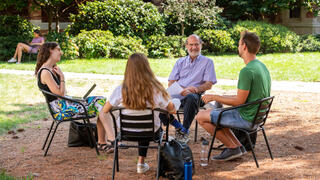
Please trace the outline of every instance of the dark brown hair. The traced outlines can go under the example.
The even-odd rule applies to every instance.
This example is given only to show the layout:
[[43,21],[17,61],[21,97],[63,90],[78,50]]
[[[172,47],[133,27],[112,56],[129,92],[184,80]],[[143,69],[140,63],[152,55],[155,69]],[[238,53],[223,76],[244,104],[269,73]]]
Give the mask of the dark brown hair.
[[41,31],[37,29],[33,31],[35,33],[39,35],[40,36],[42,36],[41,32],[39,32]]
[[243,31],[242,33],[241,31],[241,36],[240,41],[245,44],[246,44],[247,49],[248,47],[248,52],[252,54],[257,54],[260,48],[260,40],[259,38],[255,33],[247,31]]
[[141,53],[135,53],[130,56],[127,62],[125,71],[124,80],[122,84],[122,94],[123,104],[125,108],[137,110],[142,110],[147,108],[147,103],[148,101],[153,109],[155,106],[154,97],[154,93],[161,93],[164,98],[168,100],[169,96],[165,89],[162,85],[156,78],[150,67],[147,57]]
[[50,50],[52,50],[58,46],[58,43],[54,42],[47,42],[45,43],[41,46],[41,47],[37,57],[37,62],[35,70],[35,74],[36,76],[38,72],[42,65],[49,59],[50,55]]

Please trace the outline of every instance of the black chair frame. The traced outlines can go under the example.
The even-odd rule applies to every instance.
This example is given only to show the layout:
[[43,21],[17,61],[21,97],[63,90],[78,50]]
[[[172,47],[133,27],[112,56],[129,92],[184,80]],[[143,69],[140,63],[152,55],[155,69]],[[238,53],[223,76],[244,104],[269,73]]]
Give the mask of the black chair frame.
[[28,56],[28,62],[32,61],[33,58],[31,57],[36,56],[35,61],[37,59],[38,51],[37,53],[33,53],[27,52],[28,53],[24,53]]
[[[156,134],[154,131],[154,111],[158,111],[165,114],[169,115],[168,111],[158,108],[152,109],[147,107],[147,109],[151,110],[151,113],[146,115],[125,115],[121,112],[127,108],[119,107],[118,108],[114,108],[110,111],[113,121],[116,136],[114,144],[114,157],[112,175],[112,179],[116,178],[115,177],[115,170],[119,173],[119,157],[118,153],[119,147],[136,148],[149,148],[158,150],[157,161],[157,166],[156,179],[159,180],[160,160],[160,151],[161,145],[163,141],[163,136],[165,132],[162,130],[160,130],[159,139],[155,139]],[[118,142],[125,141],[132,141],[136,142],[140,140],[148,140],[153,141],[159,145],[155,146],[123,145],[125,144],[118,145]],[[120,122],[119,133],[117,131],[117,127],[116,118],[113,112],[115,111],[119,111]],[[149,129],[148,131],[145,130],[141,132],[128,131],[126,128]],[[135,122],[140,120],[147,122],[139,123]],[[168,131],[169,124],[165,127]],[[168,134],[166,134],[166,140],[168,140]]]
[[[245,133],[247,139],[250,144],[252,150],[251,151],[256,164],[257,168],[259,168],[259,166],[250,137],[250,134],[260,131],[262,131],[264,136],[265,141],[269,152],[270,158],[273,160],[272,152],[271,151],[267,138],[265,131],[263,127],[269,114],[274,97],[274,96],[265,98],[252,102],[244,104],[237,106],[225,108],[220,109],[221,111],[218,117],[217,123],[213,136],[210,146],[208,154],[208,159],[209,161],[212,149],[221,149],[221,144],[218,148],[214,148],[213,146],[217,131],[223,128],[231,128],[239,130]],[[224,112],[244,107],[250,106],[252,105],[258,105],[258,108],[254,119],[251,126],[251,130],[250,131],[245,129],[237,128],[229,126],[223,126],[220,124],[222,115]]]
[[[201,105],[201,95],[204,93],[200,93],[198,94],[200,99],[199,100],[197,106],[197,110],[195,114],[197,114],[198,113],[200,109],[202,109],[206,110],[206,108],[202,106]],[[183,115],[184,111],[183,108],[179,108],[179,110],[177,110],[177,114],[176,112],[178,120],[181,123],[182,122],[180,118],[180,115]],[[195,123],[195,129],[194,142],[197,142],[198,126],[198,122],[196,121],[195,120],[196,125]]]
[[[48,108],[53,120],[45,141],[42,147],[42,150],[44,150],[46,146],[47,145],[47,147],[45,151],[44,156],[46,156],[51,144],[57,129],[60,123],[64,122],[68,122],[78,120],[83,120],[83,122],[87,128],[88,135],[90,140],[90,145],[95,148],[97,155],[99,155],[99,151],[97,147],[97,145],[95,139],[93,135],[93,131],[90,125],[90,118],[92,118],[95,116],[89,116],[85,107],[85,106],[80,99],[73,99],[63,96],[62,96],[40,89],[40,90],[43,94],[45,97]],[[85,112],[80,116],[75,118],[71,118],[63,120],[58,120],[54,118],[54,113],[52,109],[48,100],[47,95],[53,96],[58,98],[66,100],[71,102],[75,102],[82,106]],[[52,136],[51,134],[54,124],[56,124],[53,131]],[[49,139],[50,135],[51,135],[48,145],[47,144],[48,139]]]

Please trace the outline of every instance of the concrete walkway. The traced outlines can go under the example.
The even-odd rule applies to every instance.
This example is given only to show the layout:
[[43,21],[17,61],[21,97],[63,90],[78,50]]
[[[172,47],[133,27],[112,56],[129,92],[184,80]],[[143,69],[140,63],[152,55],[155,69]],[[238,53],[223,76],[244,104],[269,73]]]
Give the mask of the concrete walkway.
[[[289,81],[272,81],[272,90],[281,91],[305,92],[320,93],[320,82],[311,82]],[[84,73],[80,73],[66,72],[64,73],[67,79],[68,78],[77,78],[104,79],[117,80],[121,80],[123,79],[123,75],[114,75],[100,74]],[[34,71],[16,70],[0,69],[0,73],[3,74],[8,74],[27,75],[34,75]],[[237,80],[219,79],[217,85],[221,85],[236,86],[237,84]],[[167,78],[160,77],[156,77],[162,82],[167,82]]]

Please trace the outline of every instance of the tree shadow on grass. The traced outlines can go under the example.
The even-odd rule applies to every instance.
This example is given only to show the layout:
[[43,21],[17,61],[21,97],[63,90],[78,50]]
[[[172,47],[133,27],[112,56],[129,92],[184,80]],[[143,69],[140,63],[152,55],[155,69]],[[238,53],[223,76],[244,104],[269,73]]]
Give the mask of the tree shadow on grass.
[[8,111],[0,110],[0,135],[9,130],[16,127],[20,124],[25,123],[47,117],[46,103],[39,103],[37,104],[13,104],[11,105],[17,107],[18,110],[10,111]]

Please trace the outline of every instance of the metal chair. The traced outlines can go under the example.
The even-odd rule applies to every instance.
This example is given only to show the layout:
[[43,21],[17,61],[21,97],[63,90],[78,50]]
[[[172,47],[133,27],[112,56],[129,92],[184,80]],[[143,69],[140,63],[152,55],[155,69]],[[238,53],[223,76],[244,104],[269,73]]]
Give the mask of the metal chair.
[[[198,113],[200,109],[206,110],[206,107],[205,109],[204,104],[202,100],[201,99],[201,95],[204,93],[200,93],[198,94],[199,96],[199,100],[197,106],[197,110],[195,114],[197,114]],[[184,112],[183,107],[180,107],[178,111],[177,109],[177,117],[179,122],[181,123],[180,115],[182,114],[182,116]],[[194,142],[197,142],[198,126],[198,123],[199,122],[195,121],[196,125],[195,123],[195,129]]]
[[[231,128],[236,129],[245,133],[247,139],[250,143],[251,149],[252,154],[256,164],[257,168],[259,168],[259,165],[257,161],[253,146],[250,138],[250,134],[257,132],[262,130],[264,137],[269,153],[271,159],[273,160],[272,152],[271,151],[267,138],[264,128],[264,125],[267,119],[269,111],[270,111],[274,96],[265,98],[252,102],[244,104],[237,106],[225,108],[221,109],[217,122],[213,137],[211,142],[208,154],[208,161],[210,158],[211,152],[213,148],[214,141],[216,136],[216,132],[220,129],[225,128]],[[223,126],[220,124],[221,118],[223,113],[227,111],[244,107],[248,107],[249,106],[256,106],[257,108],[257,112],[256,112],[254,120],[252,121],[251,128],[250,130],[243,129],[230,126]]]
[[[93,116],[89,116],[86,109],[84,105],[81,101],[80,99],[73,99],[63,96],[57,95],[47,91],[40,89],[40,90],[43,94],[45,97],[48,108],[53,120],[45,141],[42,147],[42,150],[44,150],[46,146],[47,145],[47,147],[45,151],[44,156],[46,156],[49,149],[54,136],[58,127],[60,123],[64,122],[68,122],[78,120],[83,120],[83,123],[86,125],[88,134],[90,141],[91,147],[95,147],[95,149],[98,156],[99,154],[99,153],[96,142],[93,135],[93,131],[90,125],[90,121],[89,119],[95,117]],[[50,105],[47,97],[48,95],[73,102],[79,103],[83,108],[85,112],[80,116],[75,118],[71,118],[63,120],[58,120],[54,118],[54,113]],[[48,145],[47,144],[47,142],[52,131],[54,124],[56,124],[56,126],[55,126]]]
[[[137,142],[143,140],[153,141],[159,145],[155,146],[148,146],[126,145],[122,144],[121,147],[126,148],[157,148],[158,152],[157,159],[157,169],[156,178],[159,179],[160,157],[160,149],[163,139],[164,132],[160,128],[160,133],[154,132],[154,122],[155,110],[168,115],[167,111],[158,108],[156,109],[146,108],[150,110],[150,113],[145,115],[126,115],[122,113],[125,108],[113,108],[110,113],[113,119],[114,126],[116,137],[114,144],[114,159],[113,164],[112,179],[116,178],[115,177],[115,170],[119,171],[119,160],[118,151],[119,147],[118,142],[126,141],[130,141]],[[115,111],[119,111],[119,116],[120,122],[119,133],[117,133],[117,126],[116,119],[113,113]],[[155,138],[159,135],[159,139]],[[137,129],[141,132],[136,132]]]

